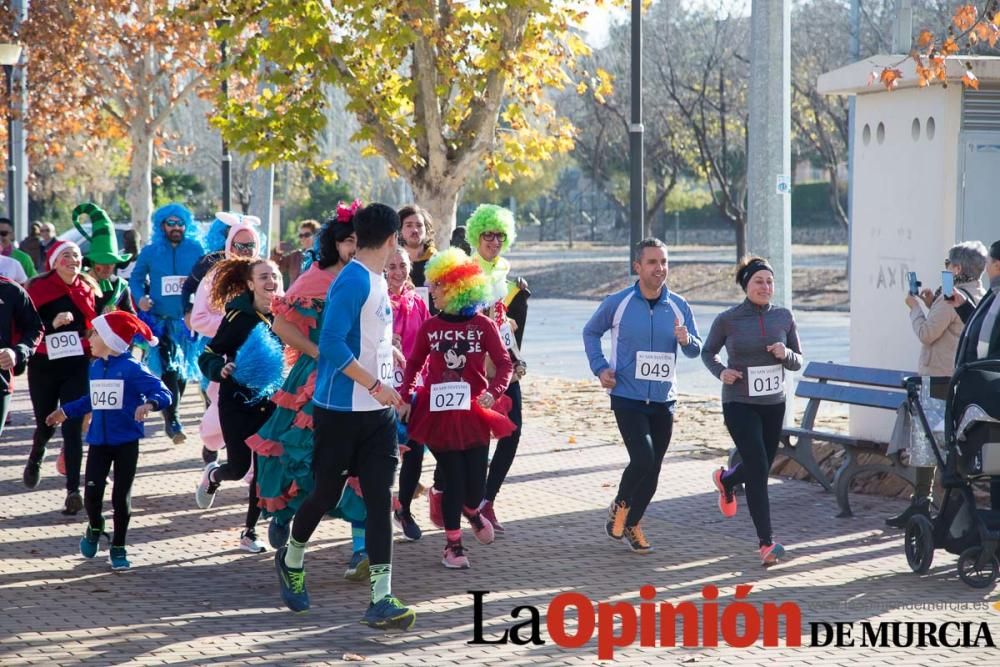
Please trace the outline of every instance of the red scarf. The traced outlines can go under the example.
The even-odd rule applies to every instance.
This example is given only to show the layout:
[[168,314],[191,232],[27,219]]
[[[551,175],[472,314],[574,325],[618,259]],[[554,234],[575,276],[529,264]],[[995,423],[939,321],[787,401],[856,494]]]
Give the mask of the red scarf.
[[87,329],[91,328],[92,321],[97,315],[95,307],[95,294],[90,285],[81,279],[78,274],[71,283],[67,285],[54,269],[49,274],[40,276],[28,283],[27,291],[36,308],[40,308],[46,304],[67,295],[79,311],[84,317],[84,324]]

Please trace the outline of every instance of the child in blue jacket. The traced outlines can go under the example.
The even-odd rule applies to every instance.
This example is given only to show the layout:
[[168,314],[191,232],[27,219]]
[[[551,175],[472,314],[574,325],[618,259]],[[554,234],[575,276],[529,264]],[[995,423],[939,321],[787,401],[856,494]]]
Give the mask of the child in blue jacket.
[[86,559],[96,556],[105,525],[102,509],[105,486],[108,474],[114,466],[115,476],[112,497],[114,532],[110,550],[110,562],[113,570],[124,570],[130,567],[126,552],[125,540],[131,512],[130,497],[138,460],[138,440],[144,436],[143,421],[149,412],[160,410],[171,404],[172,396],[162,381],[131,356],[128,346],[137,334],[156,344],[149,328],[132,313],[117,311],[94,318],[89,336],[93,359],[89,373],[89,391],[80,399],[67,403],[47,417],[46,423],[52,427],[69,418],[77,418],[92,412],[92,418],[87,436],[89,447],[86,468],[86,483],[84,501],[89,523],[80,542],[80,552]]

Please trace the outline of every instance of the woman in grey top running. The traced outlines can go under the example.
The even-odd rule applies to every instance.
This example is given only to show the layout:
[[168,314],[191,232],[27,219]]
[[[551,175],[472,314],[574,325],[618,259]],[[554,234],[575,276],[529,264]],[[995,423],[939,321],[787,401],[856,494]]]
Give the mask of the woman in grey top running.
[[[788,309],[773,306],[774,272],[766,259],[752,256],[740,263],[735,279],[747,295],[743,302],[721,313],[715,320],[702,348],[701,357],[707,368],[723,382],[722,395],[724,421],[741,457],[741,462],[729,470],[721,468],[713,473],[713,481],[719,493],[719,507],[725,517],[734,516],[737,510],[733,487],[744,483],[749,511],[759,538],[759,554],[764,567],[774,564],[784,553],[784,548],[772,539],[767,480],[781,434],[785,409],[785,371],[796,371],[802,366],[802,353],[794,317]],[[727,364],[722,363],[718,354],[724,346],[727,354]]]

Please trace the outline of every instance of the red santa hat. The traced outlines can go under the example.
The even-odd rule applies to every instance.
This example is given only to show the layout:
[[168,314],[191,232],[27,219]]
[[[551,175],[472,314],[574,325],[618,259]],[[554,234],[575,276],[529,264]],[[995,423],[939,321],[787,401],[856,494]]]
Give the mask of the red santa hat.
[[114,311],[95,318],[92,322],[92,326],[103,342],[118,355],[127,352],[134,337],[139,334],[152,344],[156,345],[158,341],[147,325],[130,312],[124,311]]
[[56,240],[46,254],[46,265],[49,270],[53,270],[59,257],[62,253],[75,248],[81,255],[79,246],[75,242],[67,240]]

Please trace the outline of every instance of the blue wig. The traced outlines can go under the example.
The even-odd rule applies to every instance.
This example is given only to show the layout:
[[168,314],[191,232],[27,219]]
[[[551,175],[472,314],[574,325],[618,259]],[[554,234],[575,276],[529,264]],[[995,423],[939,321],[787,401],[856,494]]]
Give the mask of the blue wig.
[[264,323],[258,323],[250,333],[247,339],[238,351],[234,361],[235,367],[232,377],[239,384],[250,389],[253,393],[248,403],[252,404],[269,397],[283,385],[285,373],[283,349],[281,344]]
[[151,243],[155,244],[162,243],[168,243],[167,237],[162,228],[163,221],[171,217],[175,217],[185,222],[185,238],[201,243],[200,232],[193,219],[192,212],[180,203],[171,203],[157,209],[152,215],[152,234]]
[[207,253],[224,251],[229,230],[229,225],[216,217],[203,240],[203,245]]

